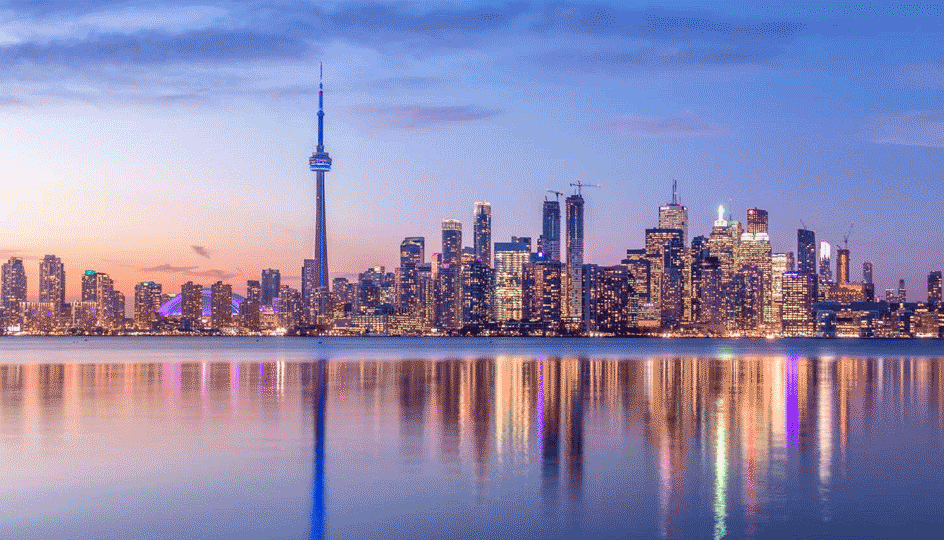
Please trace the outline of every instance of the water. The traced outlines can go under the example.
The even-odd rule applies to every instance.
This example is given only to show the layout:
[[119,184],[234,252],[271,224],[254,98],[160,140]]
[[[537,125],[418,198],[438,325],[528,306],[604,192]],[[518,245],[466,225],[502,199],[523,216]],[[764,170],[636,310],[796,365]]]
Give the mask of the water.
[[654,538],[939,537],[944,520],[944,363],[940,341],[395,339],[5,338],[0,343],[0,522],[10,538],[473,538]]

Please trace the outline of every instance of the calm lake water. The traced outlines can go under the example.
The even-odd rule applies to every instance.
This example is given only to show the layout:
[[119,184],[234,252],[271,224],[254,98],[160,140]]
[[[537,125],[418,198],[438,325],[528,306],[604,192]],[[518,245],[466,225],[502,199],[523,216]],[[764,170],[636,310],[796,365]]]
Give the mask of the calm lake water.
[[941,538],[944,511],[944,341],[471,339],[5,338],[0,339],[0,518],[6,538],[678,538]]

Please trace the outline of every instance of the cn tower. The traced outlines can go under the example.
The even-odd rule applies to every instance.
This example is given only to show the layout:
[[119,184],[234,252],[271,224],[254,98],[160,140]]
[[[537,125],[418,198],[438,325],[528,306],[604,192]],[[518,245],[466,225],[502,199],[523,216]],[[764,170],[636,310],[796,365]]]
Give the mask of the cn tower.
[[313,288],[327,289],[329,285],[328,256],[327,251],[326,226],[325,187],[325,172],[330,171],[332,162],[331,158],[324,148],[323,126],[324,122],[323,95],[323,64],[320,68],[319,95],[318,128],[318,142],[316,150],[309,159],[310,170],[316,173],[316,219],[315,242],[315,262],[317,273]]

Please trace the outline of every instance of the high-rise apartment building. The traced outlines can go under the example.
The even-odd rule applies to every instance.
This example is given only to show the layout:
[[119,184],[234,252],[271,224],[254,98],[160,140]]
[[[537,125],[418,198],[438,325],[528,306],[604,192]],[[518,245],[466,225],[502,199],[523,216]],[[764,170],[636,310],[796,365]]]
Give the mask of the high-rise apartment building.
[[818,279],[817,274],[797,272],[788,272],[783,275],[783,293],[782,322],[783,332],[789,336],[811,336],[815,331],[816,323],[812,305],[817,296]]
[[26,301],[27,297],[27,280],[23,263],[23,259],[18,257],[11,257],[2,267],[2,282],[0,286],[2,296],[3,306],[6,310],[18,313],[20,309],[20,303]]
[[400,246],[399,303],[400,310],[407,313],[418,313],[420,301],[420,287],[418,267],[425,262],[425,239],[421,237],[405,237]]
[[437,318],[438,326],[445,329],[457,329],[461,327],[462,321],[461,259],[462,241],[462,224],[456,219],[447,219],[442,221],[442,250],[437,272],[438,289],[437,310]]
[[562,315],[562,297],[563,265],[560,261],[544,260],[526,265],[523,290],[524,319],[534,322],[542,323],[546,332],[553,334],[559,332],[559,327]]
[[154,324],[157,320],[157,311],[160,307],[162,302],[162,285],[154,282],[149,281],[139,283],[135,286],[134,295],[134,323],[137,328],[141,330],[151,330]]
[[678,326],[683,320],[685,287],[685,265],[683,236],[684,231],[680,229],[657,229],[646,229],[646,255],[650,262],[650,280],[649,301],[658,311],[661,326],[667,328]]
[[839,285],[846,285],[850,283],[850,251],[845,248],[838,248],[836,262],[837,271],[836,280]]
[[219,281],[211,285],[211,327],[219,329],[230,326],[232,313],[232,286]]
[[54,255],[46,255],[40,263],[39,282],[39,302],[53,302],[56,307],[56,311],[60,316],[65,308],[65,275],[64,266],[61,260]]
[[304,324],[304,310],[300,291],[287,285],[282,285],[279,289],[279,294],[277,298],[277,302],[278,307],[276,312],[278,325],[285,330],[289,330]]
[[189,281],[181,286],[181,322],[184,327],[192,329],[202,327],[203,307],[203,286]]
[[261,280],[260,302],[262,306],[271,307],[277,302],[281,285],[280,271],[277,269],[262,269]]
[[584,200],[579,193],[567,197],[565,202],[566,210],[566,282],[565,309],[566,317],[573,321],[582,321],[582,286],[583,280],[582,276],[584,249]]
[[557,261],[561,261],[561,255],[560,251],[561,247],[561,212],[559,200],[545,200],[543,204],[542,215],[542,234],[539,243],[538,250],[546,260]]
[[816,267],[816,257],[815,232],[810,230],[797,229],[797,272],[804,274],[817,274]]
[[475,202],[474,211],[474,229],[473,233],[474,253],[476,258],[491,268],[492,260],[491,247],[492,229],[492,208],[490,202]]
[[495,242],[495,286],[493,316],[497,322],[521,321],[524,315],[523,292],[524,267],[530,262],[530,253],[526,244],[519,242]]
[[261,285],[259,280],[247,280],[246,288],[246,292],[245,299],[256,304],[261,306]]
[[772,272],[771,273],[771,287],[772,315],[778,323],[779,321],[781,312],[783,297],[782,290],[783,274],[787,272],[792,271],[789,267],[788,253],[774,253],[771,257]]
[[82,302],[93,302],[97,305],[98,326],[104,327],[108,327],[112,325],[115,318],[113,294],[113,280],[105,273],[92,270],[86,270],[83,275],[82,280]]
[[637,326],[637,300],[632,287],[632,280],[627,267],[622,265],[605,267],[587,263],[584,268],[584,279],[583,292],[584,298],[583,311],[586,330],[596,332],[623,334]]
[[864,283],[869,284],[873,284],[873,263],[870,261],[864,261],[863,264],[863,279]]
[[475,257],[463,262],[462,277],[462,314],[463,326],[482,326],[490,320],[490,299],[492,287],[492,269],[485,262]]
[[682,241],[683,245],[687,245],[688,231],[688,214],[687,207],[681,204],[678,196],[677,181],[673,180],[672,198],[671,202],[659,207],[658,218],[658,228],[663,229],[677,229],[682,231]]
[[898,288],[898,300],[901,304],[907,302],[907,291],[905,285],[905,280],[900,278]]

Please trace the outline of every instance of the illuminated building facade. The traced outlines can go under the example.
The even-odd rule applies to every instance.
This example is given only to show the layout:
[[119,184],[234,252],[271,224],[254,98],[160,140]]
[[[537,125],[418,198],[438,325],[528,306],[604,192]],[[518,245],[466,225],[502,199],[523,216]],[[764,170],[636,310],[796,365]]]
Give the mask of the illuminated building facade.
[[746,279],[753,279],[752,275],[755,273],[759,274],[759,284],[763,298],[758,307],[760,315],[759,322],[770,327],[776,324],[773,296],[773,266],[771,244],[766,230],[767,226],[767,212],[759,209],[750,209],[754,212],[753,217],[749,211],[748,218],[754,220],[753,229],[760,232],[747,232],[742,235],[739,245],[737,266],[741,269],[748,268],[753,268]]
[[492,260],[491,247],[492,229],[492,208],[490,202],[476,202],[474,206],[473,231],[474,254],[476,258],[487,266],[491,268]]
[[407,237],[400,244],[400,269],[399,278],[400,282],[399,293],[399,306],[402,312],[415,313],[419,312],[420,296],[420,288],[418,268],[425,260],[425,237]]
[[797,229],[797,272],[807,274],[816,274],[816,261],[815,232],[810,230],[802,229]]
[[816,274],[812,274],[797,272],[788,272],[783,275],[783,290],[782,325],[784,334],[791,336],[810,336],[815,332],[816,324],[815,314],[812,305],[817,296],[818,280]]
[[524,298],[525,320],[542,323],[546,332],[555,333],[559,332],[559,326],[562,319],[562,290],[564,270],[563,264],[559,261],[549,260],[544,260],[526,264],[523,290]]
[[53,302],[57,307],[57,311],[61,316],[65,307],[65,274],[64,265],[59,257],[52,255],[46,255],[40,263],[39,274],[39,302]]
[[259,280],[247,280],[246,291],[245,299],[246,299],[257,304],[262,305],[261,300],[261,285]]
[[747,210],[747,233],[751,234],[768,233],[768,212],[765,210],[756,208],[752,208]]
[[718,219],[714,221],[713,227],[707,243],[710,255],[717,258],[721,272],[722,283],[729,283],[733,276],[735,269],[736,243],[730,233],[729,223],[723,216],[724,210],[723,206],[719,206],[718,211]]
[[753,265],[744,265],[735,275],[732,283],[730,299],[729,319],[734,329],[742,333],[749,333],[754,332],[763,327],[766,308],[764,295],[765,291],[764,282],[765,278],[764,271]]
[[869,284],[873,284],[873,263],[870,261],[864,261],[863,264],[863,279],[864,283]]
[[2,267],[2,282],[0,286],[2,296],[3,306],[9,312],[19,312],[20,303],[26,301],[27,297],[27,280],[23,263],[23,259],[18,257],[11,257]]
[[219,329],[220,328],[229,327],[232,323],[231,317],[232,311],[232,286],[219,281],[211,286],[211,327]]
[[112,326],[115,321],[115,307],[113,295],[114,290],[113,285],[113,280],[105,273],[92,270],[86,270],[83,275],[82,280],[82,294],[81,298],[83,302],[94,302],[97,304],[98,326],[107,328]]
[[279,269],[262,269],[261,278],[260,302],[262,306],[273,307],[278,298],[281,285],[281,278]]
[[577,193],[566,198],[566,240],[565,309],[566,317],[573,321],[582,321],[582,275],[584,252],[584,200],[581,194]]
[[157,320],[157,311],[160,307],[162,303],[162,285],[154,282],[148,281],[139,283],[135,286],[134,293],[134,323],[136,327],[141,330],[151,330]]
[[681,204],[678,196],[677,181],[673,180],[672,193],[672,198],[671,202],[659,207],[658,218],[658,228],[663,229],[677,229],[682,231],[682,244],[687,246],[688,232],[688,208]]
[[832,283],[833,281],[831,266],[832,249],[830,244],[825,241],[821,241],[819,245],[819,276],[821,284],[825,284]]
[[846,285],[850,283],[850,251],[845,248],[838,248],[836,261],[837,271],[836,280],[838,285]]
[[940,307],[942,302],[942,271],[933,271],[929,273],[927,282],[928,284],[928,289],[927,303],[934,308]]
[[527,244],[520,242],[495,242],[495,288],[493,316],[497,322],[521,321],[523,317],[523,290],[524,268],[530,261],[530,254]]
[[650,277],[649,302],[658,308],[660,325],[665,328],[671,328],[677,326],[683,321],[685,288],[685,247],[683,241],[684,230],[655,228],[657,229],[646,229],[646,255],[650,262]]
[[304,309],[300,291],[284,284],[280,289],[278,298],[277,321],[279,327],[288,330],[296,328],[304,323]]
[[181,286],[180,301],[181,322],[183,327],[187,329],[195,329],[202,326],[203,308],[203,286],[189,281]]
[[491,310],[490,305],[490,292],[492,288],[492,269],[483,261],[476,256],[467,261],[463,261],[462,284],[462,312],[463,326],[482,326],[489,322]]
[[632,280],[628,269],[623,265],[604,267],[588,263],[584,268],[584,283],[583,288],[584,302],[583,306],[585,329],[591,332],[598,332],[622,335],[637,327],[636,317],[638,306],[632,285]]
[[542,215],[542,234],[539,241],[539,253],[543,254],[544,258],[551,261],[561,261],[561,256],[560,252],[561,246],[561,212],[559,199],[553,200],[546,200],[543,202]]
[[462,225],[457,219],[447,219],[442,221],[442,251],[437,275],[438,287],[437,312],[437,323],[439,327],[446,329],[458,329],[462,326],[461,271]]

